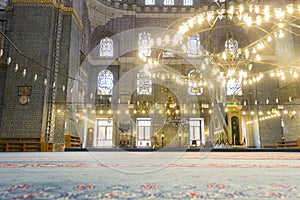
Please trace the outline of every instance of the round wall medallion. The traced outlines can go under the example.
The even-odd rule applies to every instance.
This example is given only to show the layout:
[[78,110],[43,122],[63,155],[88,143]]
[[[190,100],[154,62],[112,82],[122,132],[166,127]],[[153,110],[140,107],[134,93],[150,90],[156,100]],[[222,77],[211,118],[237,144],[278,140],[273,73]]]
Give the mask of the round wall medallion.
[[29,101],[29,97],[27,96],[20,96],[19,99],[19,103],[23,105],[27,104]]

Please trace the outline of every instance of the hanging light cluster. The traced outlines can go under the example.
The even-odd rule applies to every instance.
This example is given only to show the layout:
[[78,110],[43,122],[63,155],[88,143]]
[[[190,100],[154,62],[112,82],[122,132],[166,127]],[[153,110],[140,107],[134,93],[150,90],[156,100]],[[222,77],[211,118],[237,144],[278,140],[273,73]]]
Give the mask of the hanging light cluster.
[[[266,43],[271,42],[275,38],[284,38],[284,20],[288,17],[294,14],[295,7],[291,3],[284,8],[274,7],[273,9],[268,5],[252,5],[254,4],[247,5],[241,4],[239,5],[230,5],[227,10],[223,8],[215,10],[211,10],[190,18],[185,22],[180,25],[179,30],[180,34],[185,34],[197,24],[197,28],[206,21],[212,29],[217,21],[222,19],[226,16],[234,23],[238,24],[242,23],[248,26],[260,26],[264,23],[271,23],[277,24],[277,28],[271,31],[250,45],[242,49],[238,48],[238,41],[233,38],[227,39],[225,43],[225,51],[218,54],[207,52],[211,58],[210,61],[218,67],[213,72],[220,75],[220,79],[229,79],[233,76],[246,80],[248,76],[246,70],[251,70],[255,62],[259,62],[263,59],[259,53],[260,50],[264,49]],[[242,83],[246,84],[256,82],[260,80],[262,77],[261,75],[258,77],[252,77]],[[238,70],[237,65],[242,65],[245,69]],[[300,11],[300,6],[297,6],[299,13]]]
[[[279,117],[281,117],[283,115],[289,116],[291,118],[298,113],[294,110],[286,110],[280,111],[276,110],[275,112],[271,111],[266,111],[265,115],[262,111],[258,111],[258,113],[257,113],[259,116],[258,121],[264,121]],[[252,123],[257,122],[257,120],[250,120],[245,123],[247,124],[254,124]],[[257,114],[253,111],[249,111],[250,115],[254,115]],[[242,115],[246,115],[247,113],[246,111],[242,111]]]
[[259,26],[263,23],[267,23],[273,20],[278,23],[280,23],[297,12],[300,13],[300,4],[295,6],[294,4],[289,4],[283,8],[279,7],[272,7],[268,5],[241,4],[237,5],[230,5],[227,9],[223,8],[216,9],[201,13],[198,15],[190,18],[185,22],[182,23],[179,28],[179,33],[183,34],[187,33],[190,29],[194,27],[194,25],[202,25],[206,21],[212,28],[218,20],[222,20],[226,16],[234,22],[241,22],[245,24],[250,27],[255,25]]
[[[216,80],[225,81],[234,77],[240,79],[242,84],[246,85],[255,83],[261,80],[265,76],[262,73],[249,77],[248,71],[251,71],[254,63],[261,63],[263,58],[260,53],[265,48],[266,44],[271,42],[275,39],[279,39],[285,37],[285,25],[290,19],[297,18],[296,15],[300,13],[300,4],[298,5],[290,4],[284,7],[272,7],[269,5],[239,4],[241,5],[230,5],[227,9],[221,8],[204,12],[190,18],[179,26],[178,33],[174,35],[173,39],[168,35],[158,38],[154,42],[157,46],[166,45],[173,46],[180,45],[183,52],[186,52],[186,46],[183,40],[183,35],[187,33],[196,26],[198,28],[206,22],[213,29],[217,21],[225,18],[226,17],[232,21],[233,25],[235,24],[239,26],[242,24],[249,26],[259,27],[264,23],[271,23],[277,25],[273,29],[249,45],[243,48],[239,48],[237,40],[232,37],[227,39],[225,43],[225,51],[220,53],[212,53],[205,50],[200,50],[199,55],[203,58],[205,62],[214,64],[213,73],[220,77]],[[146,63],[153,63],[158,64],[158,60],[139,54],[139,57]],[[297,72],[292,75],[297,77]],[[205,63],[203,66],[203,70],[205,70]]]
[[[13,70],[16,74],[21,68],[19,63],[16,58],[16,62],[13,62],[13,58],[9,55],[8,55],[6,60],[6,64],[13,67]],[[34,61],[30,58],[24,55],[19,51],[15,51],[18,52],[19,56],[23,57],[26,63],[30,60],[37,65],[45,69],[49,70],[48,68]],[[26,67],[26,64],[23,65],[25,66],[22,70],[22,78],[26,78],[28,73],[28,71]],[[33,77],[32,77],[34,82],[36,82],[37,81],[39,76],[38,75],[37,73],[34,73]],[[47,78],[44,78],[43,81],[44,86],[46,86],[48,83]],[[2,49],[0,49],[0,59],[4,54],[4,50]],[[75,78],[68,76],[68,78],[73,80],[80,81]],[[62,85],[61,89],[63,90],[61,91],[65,91],[65,85]],[[52,87],[56,87],[56,83],[54,81]],[[71,88],[70,90],[72,93],[73,88]],[[1,32],[1,34],[5,34],[3,33]],[[14,63],[14,66],[12,66],[13,64]]]

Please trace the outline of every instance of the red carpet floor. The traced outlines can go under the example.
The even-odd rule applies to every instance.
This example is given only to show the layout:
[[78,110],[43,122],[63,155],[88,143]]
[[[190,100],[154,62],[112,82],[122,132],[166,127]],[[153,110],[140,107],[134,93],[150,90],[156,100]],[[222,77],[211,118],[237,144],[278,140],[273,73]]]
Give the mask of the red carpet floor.
[[300,152],[294,152],[124,152],[72,152],[50,153],[0,153],[0,199],[123,199],[300,199]]

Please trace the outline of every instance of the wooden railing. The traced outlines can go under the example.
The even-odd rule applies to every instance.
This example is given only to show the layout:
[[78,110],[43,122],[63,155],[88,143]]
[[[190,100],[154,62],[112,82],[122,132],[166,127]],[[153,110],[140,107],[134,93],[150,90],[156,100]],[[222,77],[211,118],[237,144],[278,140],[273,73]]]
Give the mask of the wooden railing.
[[65,137],[65,148],[82,148],[82,144],[81,139],[79,136],[71,135],[67,135],[63,136]]
[[279,148],[300,148],[300,140],[292,140],[290,141],[278,141],[276,144],[278,149]]
[[18,137],[12,136],[14,137],[0,137],[0,152],[44,152],[53,151],[53,143],[43,142],[43,139],[40,137]]

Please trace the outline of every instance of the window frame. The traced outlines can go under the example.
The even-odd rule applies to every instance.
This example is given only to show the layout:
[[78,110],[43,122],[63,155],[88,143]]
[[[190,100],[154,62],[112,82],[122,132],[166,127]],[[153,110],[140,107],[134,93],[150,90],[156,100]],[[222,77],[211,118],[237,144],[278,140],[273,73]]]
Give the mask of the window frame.
[[[114,43],[112,38],[106,37],[102,39],[101,38],[99,45],[99,57],[102,58],[110,58],[114,57]],[[103,48],[108,48],[104,46],[110,44],[111,49],[109,53],[106,49],[105,50],[104,52]]]
[[[97,76],[97,95],[111,95],[113,94],[114,82],[114,77],[113,73],[109,70],[108,69],[104,69],[100,71]],[[99,79],[102,77],[99,77],[105,75],[105,73],[110,75],[111,79],[110,81],[112,82],[110,87],[109,92],[101,93],[101,89],[99,88],[103,87],[102,88],[105,86],[101,85],[101,81]],[[107,88],[109,87],[105,87]],[[105,89],[107,90],[109,89]]]

